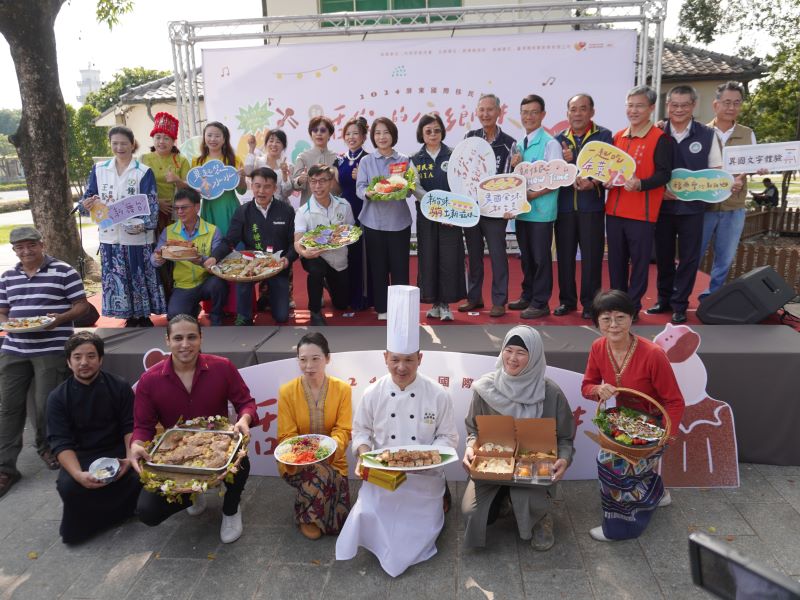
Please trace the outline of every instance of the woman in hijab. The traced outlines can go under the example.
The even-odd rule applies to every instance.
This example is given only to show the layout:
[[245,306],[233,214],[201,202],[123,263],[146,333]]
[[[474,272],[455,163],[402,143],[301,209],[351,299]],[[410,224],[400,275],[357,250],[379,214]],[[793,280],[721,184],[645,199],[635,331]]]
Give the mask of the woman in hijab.
[[[554,464],[553,481],[558,482],[562,478],[573,457],[574,427],[572,413],[565,396],[559,386],[545,376],[546,365],[541,338],[536,330],[528,326],[516,326],[506,334],[495,371],[486,374],[473,383],[473,399],[466,420],[467,437],[464,463],[467,468],[474,458],[477,438],[476,415],[509,415],[515,418],[556,418],[557,458]],[[500,483],[477,481],[469,479],[462,503],[462,512],[466,519],[464,541],[466,547],[481,547],[485,545],[486,526],[494,522],[505,504],[510,500],[517,523],[520,536],[523,540],[531,540],[532,547],[539,551],[548,551],[554,544],[552,517],[548,514],[549,502],[549,488],[539,487],[526,488],[505,486]]]

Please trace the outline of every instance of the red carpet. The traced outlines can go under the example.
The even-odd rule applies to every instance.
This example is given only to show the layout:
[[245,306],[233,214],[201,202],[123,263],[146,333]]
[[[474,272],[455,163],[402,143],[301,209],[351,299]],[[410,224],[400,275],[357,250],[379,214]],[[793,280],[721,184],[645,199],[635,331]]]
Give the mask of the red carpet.
[[[456,320],[442,323],[437,319],[426,319],[425,313],[431,305],[423,305],[421,309],[421,324],[426,325],[457,326],[461,325],[514,324],[521,322],[518,311],[509,311],[501,318],[490,318],[489,311],[492,306],[488,305],[476,315],[457,313],[455,305],[450,305]],[[294,298],[297,308],[290,317],[288,325],[309,325],[309,313],[307,308],[306,273],[297,260],[294,265]],[[330,308],[330,302],[326,295],[326,307],[322,310],[328,324],[333,326],[362,325],[381,325],[372,309],[362,311],[351,317],[344,317],[342,312]],[[592,324],[580,317],[580,310],[563,317],[548,316],[542,319],[523,321],[533,325],[556,325],[581,326]],[[514,256],[509,256],[509,302],[519,298],[522,277],[520,260]],[[701,324],[695,315],[697,305],[697,295],[707,287],[709,277],[701,271],[698,275],[688,313],[688,324]],[[651,264],[648,290],[641,303],[645,309],[656,303],[656,266]],[[670,314],[649,316],[642,310],[639,325],[663,325],[669,321]],[[490,297],[491,269],[488,257],[485,257],[485,275],[483,298],[488,302]],[[97,327],[122,327],[125,321],[101,316],[97,323]],[[275,325],[269,312],[257,314],[255,325]],[[554,262],[554,287],[550,307],[552,311],[558,305],[558,294],[556,266]],[[415,282],[417,273],[417,259],[412,255],[410,264],[411,282]],[[151,317],[156,326],[166,326],[166,316]],[[607,269],[604,265],[603,280],[604,290],[609,287]],[[101,299],[99,294],[90,299],[99,311]],[[201,312],[201,323],[209,325],[207,316]],[[232,324],[233,318],[227,320]]]

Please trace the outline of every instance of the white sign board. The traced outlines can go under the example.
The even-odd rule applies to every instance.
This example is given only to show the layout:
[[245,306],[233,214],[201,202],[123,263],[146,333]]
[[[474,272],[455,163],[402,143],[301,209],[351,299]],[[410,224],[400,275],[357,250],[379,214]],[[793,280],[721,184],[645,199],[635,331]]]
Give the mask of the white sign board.
[[800,169],[800,140],[775,143],[735,146],[727,146],[723,148],[723,169],[730,174],[755,173],[761,169],[767,169],[771,172],[792,171]]
[[[247,153],[246,136],[253,133],[260,142],[266,129],[280,127],[286,131],[289,142],[288,153],[291,160],[310,143],[306,128],[311,117],[322,114],[334,120],[337,138],[330,145],[335,151],[344,152],[341,128],[351,117],[364,116],[370,123],[379,116],[389,117],[399,126],[398,151],[409,154],[417,152],[416,129],[421,115],[434,111],[440,114],[446,127],[446,143],[452,147],[469,130],[481,127],[475,112],[481,93],[495,93],[501,101],[499,126],[517,140],[525,135],[519,119],[519,101],[530,92],[544,96],[549,110],[544,127],[557,133],[566,127],[566,101],[579,90],[593,95],[597,112],[596,121],[613,130],[625,128],[624,92],[633,86],[637,39],[633,30],[598,30],[473,37],[453,37],[268,45],[251,47],[203,50],[204,95],[208,120],[220,120],[231,129],[233,146],[242,157]],[[587,79],[586,73],[603,73],[603,78]],[[524,65],[524,77],[520,76],[518,65]]]

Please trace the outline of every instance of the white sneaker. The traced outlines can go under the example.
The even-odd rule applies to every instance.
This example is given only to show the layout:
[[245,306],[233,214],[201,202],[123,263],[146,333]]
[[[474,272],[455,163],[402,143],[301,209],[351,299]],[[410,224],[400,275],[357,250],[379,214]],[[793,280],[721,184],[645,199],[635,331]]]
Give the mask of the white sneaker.
[[387,319],[387,314],[386,312],[382,312],[377,314],[377,320],[382,321],[386,321]]
[[445,304],[440,307],[440,317],[441,321],[453,321],[454,319],[453,315],[448,305]]
[[223,543],[231,543],[239,539],[242,533],[243,528],[242,526],[241,509],[239,509],[235,515],[228,516],[223,513],[220,534],[220,538]]
[[207,506],[207,501],[205,495],[201,493],[197,493],[193,502],[192,505],[187,508],[186,511],[190,516],[198,516],[206,510]]
[[439,318],[441,317],[440,306],[437,304],[430,309],[426,312],[426,317],[431,318]]
[[670,490],[665,490],[664,494],[659,502],[657,506],[660,508],[661,507],[665,507],[671,505],[672,500],[671,499],[671,495],[669,491]]
[[594,539],[598,541],[612,541],[604,535],[603,531],[602,526],[592,528],[589,532],[589,535]]

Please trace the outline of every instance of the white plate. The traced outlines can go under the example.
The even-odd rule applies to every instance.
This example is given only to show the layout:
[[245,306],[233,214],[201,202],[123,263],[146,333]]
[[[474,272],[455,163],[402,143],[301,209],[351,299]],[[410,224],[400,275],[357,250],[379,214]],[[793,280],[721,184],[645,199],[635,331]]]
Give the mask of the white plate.
[[[328,436],[319,434],[306,434],[292,437],[284,441],[275,448],[274,455],[276,460],[284,464],[292,466],[305,466],[326,460],[332,454],[337,450],[337,442],[332,438]],[[293,441],[301,438],[316,438],[320,440],[320,446],[330,452],[323,458],[311,462],[303,463],[293,463],[282,459],[282,455],[289,452]]]
[[18,319],[11,319],[6,322],[0,323],[0,328],[10,333],[16,333],[33,332],[42,330],[51,324],[55,319],[52,317],[44,317],[41,324],[23,328],[15,327],[8,327],[9,324],[17,320]]
[[[366,453],[362,457],[362,464],[368,467],[391,471],[403,471],[408,472],[426,470],[438,468],[460,460],[456,449],[451,447],[431,445],[404,445],[406,446],[390,447],[384,448]],[[411,451],[427,451],[438,450],[442,458],[442,463],[435,465],[416,467],[406,467],[386,466],[382,463],[373,457],[378,455],[387,450],[395,452],[401,449]]]

